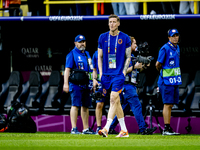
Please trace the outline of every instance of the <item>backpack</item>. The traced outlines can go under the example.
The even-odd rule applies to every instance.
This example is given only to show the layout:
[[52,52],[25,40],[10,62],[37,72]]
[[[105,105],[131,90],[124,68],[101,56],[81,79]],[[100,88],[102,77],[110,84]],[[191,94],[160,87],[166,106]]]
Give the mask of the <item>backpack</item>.
[[32,118],[31,118],[29,114],[29,110],[27,106],[26,106],[22,103],[15,101],[16,102],[12,102],[11,106],[8,108],[7,112],[7,121],[6,119],[8,129],[5,131],[10,132],[18,132],[29,133],[33,133],[37,132],[37,128],[35,123]]

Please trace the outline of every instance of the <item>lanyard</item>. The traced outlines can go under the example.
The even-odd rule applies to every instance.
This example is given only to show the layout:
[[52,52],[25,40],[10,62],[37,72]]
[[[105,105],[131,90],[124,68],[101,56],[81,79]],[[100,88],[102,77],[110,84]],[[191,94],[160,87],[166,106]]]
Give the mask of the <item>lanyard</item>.
[[176,47],[169,41],[168,43],[173,50],[176,50],[176,53],[178,54],[179,58],[180,56],[179,52],[178,52]]
[[[115,44],[115,55],[117,51],[117,45],[119,33],[121,31],[118,31]],[[110,53],[110,33],[109,31],[108,42],[108,53]]]

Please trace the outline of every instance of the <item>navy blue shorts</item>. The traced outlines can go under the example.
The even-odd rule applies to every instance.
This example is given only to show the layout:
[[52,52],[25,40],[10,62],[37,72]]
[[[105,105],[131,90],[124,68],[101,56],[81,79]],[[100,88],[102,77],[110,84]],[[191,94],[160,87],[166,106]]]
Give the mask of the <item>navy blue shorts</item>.
[[163,85],[159,85],[159,90],[161,94],[162,98],[164,104],[178,104],[179,102],[179,87],[178,85],[174,86],[170,85],[166,85],[162,84]]
[[108,93],[106,91],[110,90],[116,92],[121,93],[124,83],[125,79],[124,74],[120,74],[122,75],[102,75],[101,80],[103,90],[103,94],[104,94]]
[[85,89],[81,87],[75,87],[77,88],[72,88],[72,91],[70,93],[71,98],[71,102],[72,104],[70,105],[80,107],[82,106],[87,107],[87,108],[91,106],[91,102],[90,91],[87,89]]

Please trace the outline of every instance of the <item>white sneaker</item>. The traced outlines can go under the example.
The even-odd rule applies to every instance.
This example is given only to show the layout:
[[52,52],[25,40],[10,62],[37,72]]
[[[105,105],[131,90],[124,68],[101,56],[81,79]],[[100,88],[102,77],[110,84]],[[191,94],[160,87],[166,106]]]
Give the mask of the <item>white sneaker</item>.
[[172,130],[173,129],[167,129],[169,130],[164,129],[162,133],[162,135],[180,135],[180,133],[177,133]]

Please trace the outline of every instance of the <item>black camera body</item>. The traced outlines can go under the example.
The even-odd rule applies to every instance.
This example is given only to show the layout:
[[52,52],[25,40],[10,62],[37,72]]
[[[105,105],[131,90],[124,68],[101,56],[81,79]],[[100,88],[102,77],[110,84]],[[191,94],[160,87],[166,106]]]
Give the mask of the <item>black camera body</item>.
[[145,65],[146,68],[147,66],[147,65],[151,63],[151,62],[154,58],[151,56],[149,56],[149,46],[147,42],[142,42],[144,43],[140,43],[137,49],[138,53],[137,57],[133,57],[132,62],[133,60],[133,65],[136,61],[137,62],[141,63]]
[[100,100],[104,97],[102,92],[100,90],[99,92],[99,87],[97,85],[95,92],[92,93],[92,98],[95,100]]

